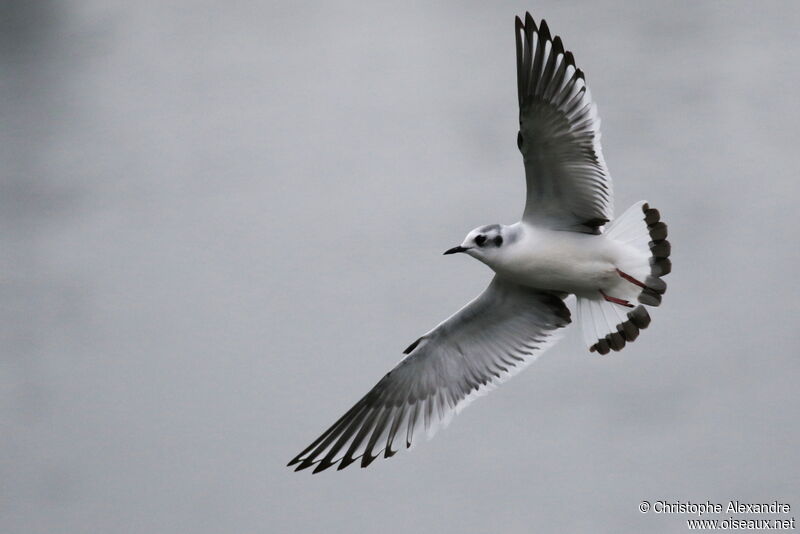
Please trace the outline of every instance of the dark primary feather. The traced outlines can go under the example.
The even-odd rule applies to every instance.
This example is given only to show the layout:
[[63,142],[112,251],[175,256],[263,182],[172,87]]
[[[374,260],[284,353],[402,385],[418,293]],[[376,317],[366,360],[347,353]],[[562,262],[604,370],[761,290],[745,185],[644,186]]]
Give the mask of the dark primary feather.
[[518,98],[520,109],[520,128],[517,141],[525,162],[527,189],[527,197],[523,220],[566,230],[594,233],[613,217],[611,180],[601,153],[599,123],[582,71],[576,67],[572,53],[565,51],[560,36],[552,37],[546,22],[542,20],[538,27],[530,14],[526,12],[524,24],[517,16],[515,21],[516,37]]
[[314,466],[315,473],[336,465],[341,469],[359,460],[362,467],[366,467],[382,454],[388,458],[402,447],[410,447],[422,430],[433,432],[477,393],[497,384],[529,363],[554,340],[554,332],[570,322],[570,315],[560,295],[537,291],[495,278],[481,295],[406,349],[407,356],[334,424],[289,463],[300,470]]

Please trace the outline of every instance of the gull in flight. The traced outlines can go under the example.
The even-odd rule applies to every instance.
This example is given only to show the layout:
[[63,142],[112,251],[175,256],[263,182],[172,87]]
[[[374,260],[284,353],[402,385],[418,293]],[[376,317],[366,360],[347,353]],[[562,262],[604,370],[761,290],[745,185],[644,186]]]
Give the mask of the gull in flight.
[[526,202],[521,221],[511,225],[493,224],[473,229],[461,243],[443,254],[464,253],[482,262],[494,271],[494,277],[484,292],[405,349],[405,357],[332,426],[287,464],[301,470],[313,467],[314,474],[336,465],[340,470],[357,461],[365,468],[381,455],[388,458],[404,447],[409,448],[425,432],[429,437],[472,400],[523,369],[559,338],[560,330],[572,321],[563,298],[574,293],[578,318],[588,350],[601,354],[620,350],[651,323],[645,306],[659,306],[667,285],[661,280],[671,269],[667,228],[658,211],[642,201],[633,205],[618,218],[613,219],[612,184],[600,147],[600,121],[582,73],[558,36],[552,37],[544,19],[537,25],[529,13],[523,22],[518,16],[515,21],[517,78],[520,128],[516,140],[523,157],[527,187]]

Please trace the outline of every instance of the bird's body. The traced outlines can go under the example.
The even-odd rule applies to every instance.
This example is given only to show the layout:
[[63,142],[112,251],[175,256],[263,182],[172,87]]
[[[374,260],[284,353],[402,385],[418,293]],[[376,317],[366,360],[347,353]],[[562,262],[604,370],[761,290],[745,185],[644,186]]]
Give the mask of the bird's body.
[[621,290],[627,295],[629,282],[619,276],[615,270],[629,269],[629,263],[646,264],[647,258],[634,248],[602,234],[597,235],[555,230],[520,222],[507,228],[518,237],[503,247],[503,253],[497,255],[486,262],[500,277],[531,288],[566,293],[595,296],[601,290],[614,295]]
[[604,354],[622,349],[651,323],[645,306],[658,306],[667,285],[660,279],[671,271],[667,230],[658,211],[641,201],[614,219],[611,179],[600,148],[599,119],[582,71],[576,67],[572,53],[564,50],[560,37],[552,37],[544,19],[538,26],[528,13],[524,20],[516,19],[517,86],[521,122],[516,141],[523,156],[527,188],[525,207],[521,221],[508,226],[493,224],[477,228],[444,254],[465,253],[487,264],[496,274],[486,290],[467,305],[418,339],[403,352],[406,356],[343,416],[290,462],[299,471],[313,466],[316,473],[337,464],[339,470],[360,459],[364,468],[380,455],[391,457],[403,444],[409,448],[423,429],[430,435],[476,397],[523,369],[559,338],[560,330],[572,321],[563,298],[573,293],[585,342],[590,351]]

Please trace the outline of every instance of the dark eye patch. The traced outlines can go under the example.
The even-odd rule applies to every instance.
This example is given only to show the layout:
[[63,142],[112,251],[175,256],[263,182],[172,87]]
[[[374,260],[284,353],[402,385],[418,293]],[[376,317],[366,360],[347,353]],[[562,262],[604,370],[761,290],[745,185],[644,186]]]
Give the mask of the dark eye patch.
[[484,235],[477,235],[474,240],[477,246],[482,247],[484,244],[486,240],[486,236]]
[[503,241],[503,240],[502,236],[499,236],[499,235],[494,238],[494,242],[495,246],[499,247],[502,245]]

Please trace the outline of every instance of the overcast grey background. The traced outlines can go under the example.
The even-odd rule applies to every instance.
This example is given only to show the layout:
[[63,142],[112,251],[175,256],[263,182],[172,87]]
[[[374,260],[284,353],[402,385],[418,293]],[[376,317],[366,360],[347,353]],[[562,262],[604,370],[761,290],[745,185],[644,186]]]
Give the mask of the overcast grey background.
[[[640,500],[782,501],[800,510],[797,234],[800,49],[796,44],[800,13],[797,2],[475,2],[470,4],[202,2],[43,1],[1,3],[0,59],[2,188],[0,192],[0,531],[5,533],[154,532],[672,532],[685,530],[684,516],[643,515],[636,509]],[[285,463],[345,410],[397,361],[406,345],[483,289],[491,274],[478,261],[440,255],[478,224],[516,221],[522,209],[523,169],[515,143],[517,121],[513,17],[527,8],[544,17],[575,53],[601,109],[604,151],[615,181],[617,212],[643,197],[660,209],[670,226],[675,268],[668,293],[649,330],[621,353],[600,358],[585,351],[576,328],[527,371],[470,407],[433,440],[372,467],[312,476],[285,468]]]

